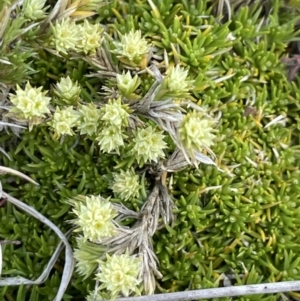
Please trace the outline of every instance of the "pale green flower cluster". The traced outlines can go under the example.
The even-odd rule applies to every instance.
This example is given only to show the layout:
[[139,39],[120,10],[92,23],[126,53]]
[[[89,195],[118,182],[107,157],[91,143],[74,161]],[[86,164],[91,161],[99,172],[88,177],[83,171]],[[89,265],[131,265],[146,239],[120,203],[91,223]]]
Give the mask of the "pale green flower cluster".
[[[118,151],[118,148],[124,145],[124,140],[127,136],[122,133],[123,128],[127,126],[130,111],[128,106],[121,103],[121,99],[111,100],[99,110],[93,103],[86,105],[78,105],[77,110],[74,110],[72,106],[70,106],[64,109],[57,107],[52,119],[48,124],[52,127],[55,132],[57,137],[64,135],[74,135],[74,128],[76,127],[81,135],[96,136],[96,139],[101,147],[101,150],[108,153],[114,150]],[[80,88],[72,83],[68,77],[61,80],[57,87],[60,91],[55,94],[68,97],[71,99],[72,94],[75,93],[75,98],[79,94]]]
[[117,86],[119,90],[124,96],[129,98],[139,86],[140,84],[140,79],[137,74],[133,77],[132,77],[130,72],[128,71],[127,73],[123,72],[122,74],[118,74],[117,77]]
[[86,54],[91,54],[95,53],[96,49],[100,47],[101,41],[101,34],[103,30],[102,29],[99,23],[95,24],[92,24],[85,19],[83,25],[76,25],[79,26],[79,33],[80,37],[79,42],[77,45],[78,48]]
[[121,199],[126,201],[134,197],[139,197],[139,191],[141,187],[140,183],[139,182],[139,176],[135,174],[134,170],[133,169],[125,171],[121,171],[120,173],[115,173],[113,174],[114,182],[111,188]]
[[85,105],[81,105],[79,110],[80,116],[80,120],[78,128],[80,130],[80,134],[82,135],[86,134],[90,136],[92,136],[96,134],[98,130],[99,126],[100,116],[101,118],[100,110],[96,108],[94,104],[92,102],[91,104]]
[[84,240],[88,240],[92,242],[98,243],[104,238],[114,236],[116,233],[116,229],[112,221],[116,217],[117,213],[113,208],[109,200],[110,199],[105,199],[100,196],[92,196],[90,197],[86,197],[83,199],[71,201],[74,207],[73,212],[76,214],[77,218],[74,222],[79,228],[75,231],[82,231],[83,233]]
[[50,44],[54,46],[58,52],[66,54],[70,51],[80,52],[84,52],[86,54],[93,54],[100,45],[101,43],[101,36],[102,30],[99,24],[90,24],[86,19],[83,24],[77,24],[69,18],[65,18],[60,21],[56,21],[55,25],[51,24],[52,36],[51,42]]
[[64,104],[73,105],[77,104],[80,98],[79,96],[80,96],[81,89],[77,82],[73,83],[69,76],[65,77],[67,78],[62,78],[59,80],[61,81],[56,84],[54,92],[57,96],[59,100],[59,103]]
[[138,65],[149,51],[151,46],[147,43],[146,39],[142,38],[140,29],[136,31],[132,30],[127,34],[123,35],[121,38],[121,42],[113,42],[116,47],[116,48],[113,52],[117,54],[119,58],[119,59],[124,58],[128,61],[137,65]]
[[98,260],[103,253],[104,250],[98,245],[90,242],[86,240],[82,237],[78,237],[80,238],[77,238],[77,248],[75,248],[74,253],[74,257],[76,261],[76,269],[79,274],[80,275],[84,276],[84,280],[88,277],[94,272],[98,265]]
[[114,150],[118,152],[119,147],[123,146],[124,144],[124,140],[125,136],[120,129],[114,126],[110,126],[106,127],[106,125],[100,132],[96,139],[96,140],[100,146],[100,149],[105,153],[109,153]]
[[46,2],[46,0],[24,0],[23,3],[22,12],[25,18],[34,21],[45,18],[46,14],[45,12],[47,8],[48,7],[44,7]]
[[184,145],[188,150],[193,151],[201,151],[204,149],[208,149],[212,144],[213,146],[215,136],[214,131],[215,133],[214,125],[215,127],[216,122],[215,120],[207,116],[203,113],[194,111],[187,114],[184,118],[182,122],[181,126],[179,130],[181,140]]
[[107,255],[107,261],[99,261],[100,268],[101,272],[96,274],[96,278],[102,283],[98,289],[106,289],[111,292],[113,300],[120,292],[127,297],[132,291],[140,295],[140,290],[139,292],[138,286],[140,282],[138,278],[140,270],[141,262],[140,258],[133,256],[128,255],[128,251],[124,254],[120,255],[113,254],[112,256]]
[[107,104],[100,110],[103,114],[101,118],[101,120],[105,122],[106,125],[119,127],[128,125],[129,109],[127,105],[123,105],[120,98],[116,100],[109,100],[108,104]]
[[127,105],[122,105],[120,98],[116,100],[110,100],[109,103],[104,106],[101,110],[102,115],[101,120],[104,122],[103,127],[100,132],[96,139],[99,143],[100,147],[102,151],[108,153],[114,150],[118,152],[119,147],[124,146],[124,138],[126,138],[125,134],[122,132],[122,128],[127,126],[128,124],[129,113],[129,109]]
[[16,94],[10,94],[10,101],[15,105],[9,112],[14,113],[21,118],[23,118],[27,120],[31,120],[37,117],[45,117],[45,115],[50,113],[48,106],[50,102],[51,98],[45,96],[48,91],[42,92],[42,87],[36,88],[31,87],[30,83],[28,81],[24,90],[18,85],[16,87]]
[[80,117],[77,111],[75,111],[71,106],[61,110],[59,107],[56,107],[56,110],[53,116],[52,121],[48,123],[53,129],[54,130],[57,137],[59,137],[63,135],[74,135],[74,133],[73,129],[78,123],[79,117]]
[[65,18],[60,21],[61,22],[58,21],[54,24],[56,25],[50,24],[53,36],[51,41],[51,45],[55,47],[57,51],[66,54],[70,51],[75,51],[77,50],[78,38],[78,29],[74,21],[73,21],[69,18]]
[[139,128],[134,131],[133,147],[132,152],[136,157],[138,163],[142,166],[145,162],[152,161],[157,162],[159,158],[164,158],[164,150],[167,146],[166,141],[165,143],[163,139],[166,137],[161,132],[157,132],[151,125],[146,128]]
[[168,90],[173,93],[184,93],[188,92],[191,87],[192,87],[193,81],[188,81],[187,78],[188,74],[188,70],[186,70],[178,65],[175,66],[177,67],[172,67],[167,70],[167,75],[164,81],[166,84]]

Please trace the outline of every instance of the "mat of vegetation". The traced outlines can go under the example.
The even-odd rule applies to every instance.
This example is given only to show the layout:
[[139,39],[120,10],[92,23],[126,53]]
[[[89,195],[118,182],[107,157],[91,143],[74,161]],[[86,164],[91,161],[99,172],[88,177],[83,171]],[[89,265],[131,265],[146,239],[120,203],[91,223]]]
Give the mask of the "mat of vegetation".
[[[70,241],[75,251],[76,268],[63,300],[97,300],[131,295],[146,294],[300,279],[300,120],[299,43],[299,14],[297,1],[176,0],[103,1],[99,0],[53,1],[39,0],[9,1],[0,2],[0,106],[2,121],[29,128],[25,130],[3,124],[0,139],[1,165],[15,169],[31,177],[39,186],[7,174],[0,177],[4,191],[34,208],[50,220],[65,233],[71,229]],[[0,239],[20,242],[3,244],[2,278],[14,275],[36,280],[43,271],[59,243],[59,238],[47,226],[3,200],[0,206]],[[0,287],[0,299],[10,301],[45,301],[54,299],[61,281],[65,259],[63,252],[45,283],[38,285]],[[300,300],[300,293],[293,293],[214,299],[249,301]]]

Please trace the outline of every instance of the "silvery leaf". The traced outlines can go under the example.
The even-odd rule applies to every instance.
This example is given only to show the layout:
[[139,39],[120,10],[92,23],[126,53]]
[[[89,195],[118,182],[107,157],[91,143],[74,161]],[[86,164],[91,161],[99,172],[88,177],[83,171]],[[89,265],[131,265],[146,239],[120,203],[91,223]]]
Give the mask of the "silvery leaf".
[[205,164],[217,166],[215,162],[207,156],[201,153],[195,152],[195,158],[200,162]]

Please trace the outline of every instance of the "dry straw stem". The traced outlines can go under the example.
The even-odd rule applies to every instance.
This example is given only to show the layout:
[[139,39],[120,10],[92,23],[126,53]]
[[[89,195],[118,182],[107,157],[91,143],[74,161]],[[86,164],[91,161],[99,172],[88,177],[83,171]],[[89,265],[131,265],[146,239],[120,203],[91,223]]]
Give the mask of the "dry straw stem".
[[[154,275],[158,278],[162,278],[162,274],[158,271],[157,264],[158,260],[154,252],[151,238],[155,232],[159,225],[159,216],[164,216],[166,211],[162,206],[162,186],[158,181],[149,195],[139,214],[135,216],[138,220],[132,228],[120,227],[118,229],[119,234],[115,237],[104,239],[101,244],[107,246],[109,253],[114,252],[117,254],[121,254],[128,250],[130,255],[137,249],[142,258],[142,265],[140,275],[139,277],[143,280],[145,291],[149,294],[153,294],[155,287],[155,279]],[[123,208],[114,206],[120,213],[133,216],[133,213],[129,212]],[[170,217],[170,212],[167,217]]]
[[0,126],[6,126],[18,128],[25,129],[27,128],[19,125],[6,122],[0,121]]
[[7,25],[9,21],[12,8],[10,8],[7,6],[5,6],[2,11],[0,15],[0,20],[1,18],[0,25],[0,47],[2,43],[2,41],[3,35],[5,31]]
[[59,19],[59,16],[63,14],[66,9],[66,8],[68,4],[68,0],[58,0],[56,4],[51,12],[48,16],[49,17],[45,20],[45,24],[47,24],[54,20]]
[[0,166],[0,174],[4,174],[9,173],[20,177],[32,183],[32,184],[39,185],[39,184],[34,181],[30,178],[24,174],[16,170],[12,169],[8,167],[2,166]]
[[[195,290],[191,291],[178,292],[172,293],[158,294],[150,296],[131,297],[123,298],[118,298],[114,301],[183,301],[205,299],[209,299],[223,297],[242,296],[249,295],[262,294],[279,293],[284,292],[299,291],[300,285],[300,281],[289,281],[285,282],[271,283],[261,284],[227,287]],[[100,301],[99,299],[94,301]]]
[[58,258],[64,243],[65,247],[65,264],[62,277],[62,280],[56,296],[53,301],[61,301],[72,276],[74,268],[74,262],[72,250],[67,238],[68,234],[64,235],[59,229],[58,227],[40,213],[33,208],[23,203],[19,200],[2,191],[2,197],[6,198],[10,202],[14,205],[18,207],[37,219],[49,227],[57,234],[61,241],[56,250],[52,256],[47,266],[43,272],[38,279],[34,280],[30,280],[22,277],[8,277],[0,280],[0,286],[12,286],[24,284],[26,285],[31,284],[40,284],[47,280],[50,272]]
[[71,17],[79,19],[83,19],[91,16],[95,14],[95,12],[89,11],[79,11],[78,9],[83,6],[89,3],[89,0],[77,0],[72,3],[71,0],[58,0],[55,5],[53,9],[46,20],[45,19],[44,25],[46,25],[57,20],[59,20],[63,18]]
[[223,10],[224,12],[224,8],[225,6],[227,11],[228,17],[228,19],[231,20],[231,8],[230,1],[228,0],[219,0],[218,4],[217,13],[218,16],[222,16]]

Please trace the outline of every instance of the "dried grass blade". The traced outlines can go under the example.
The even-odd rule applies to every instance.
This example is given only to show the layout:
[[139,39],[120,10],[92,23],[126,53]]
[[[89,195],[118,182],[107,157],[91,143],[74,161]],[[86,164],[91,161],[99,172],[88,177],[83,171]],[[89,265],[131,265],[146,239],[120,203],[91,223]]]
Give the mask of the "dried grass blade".
[[8,167],[0,166],[0,172],[5,173],[9,173],[20,177],[34,184],[39,186],[39,184],[33,180],[31,178],[20,172],[15,170]]
[[[70,245],[66,236],[61,232],[59,228],[48,219],[39,212],[33,208],[23,203],[19,200],[15,198],[4,192],[3,191],[3,196],[7,198],[7,200],[16,206],[37,219],[46,225],[54,231],[65,245],[65,264],[64,268],[61,282],[56,296],[53,301],[61,301],[72,276],[74,268],[74,262],[72,249]],[[46,271],[40,276],[46,276]],[[54,255],[58,255],[58,248]],[[52,256],[53,261],[55,256]],[[50,260],[52,264],[54,262]],[[1,286],[1,280],[0,283]],[[49,262],[48,265],[49,267]]]

